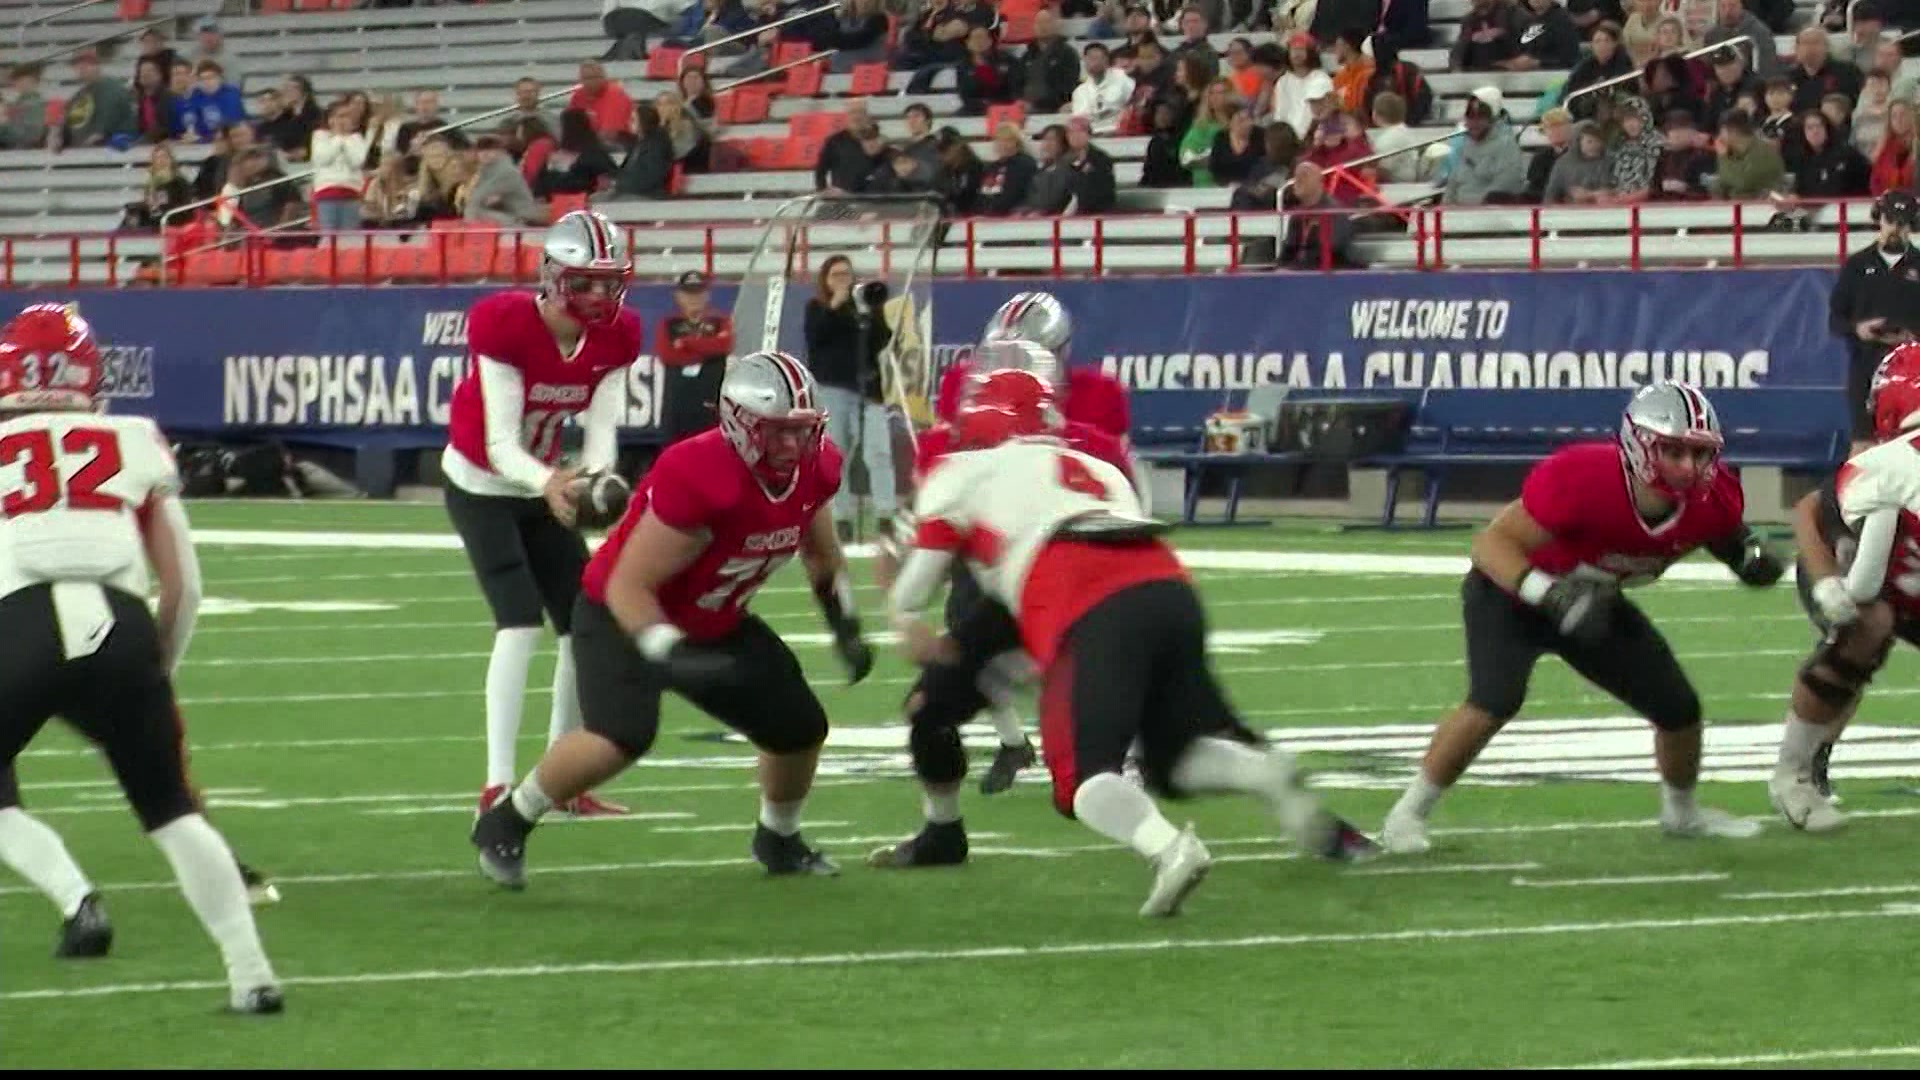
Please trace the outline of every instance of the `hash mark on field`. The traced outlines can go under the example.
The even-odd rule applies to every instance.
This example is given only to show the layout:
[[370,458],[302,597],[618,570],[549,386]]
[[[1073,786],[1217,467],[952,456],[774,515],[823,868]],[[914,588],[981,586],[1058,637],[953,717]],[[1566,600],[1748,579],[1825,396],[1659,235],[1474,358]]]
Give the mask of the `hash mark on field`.
[[1539,870],[1543,865],[1536,862],[1509,862],[1511,863],[1447,864],[1416,866],[1394,866],[1375,868],[1359,868],[1348,871],[1346,876],[1394,876],[1462,873],[1490,873]]
[[1886,1058],[1920,1057],[1920,1044],[1900,1046],[1857,1048],[1839,1048],[1815,1051],[1789,1051],[1742,1055],[1682,1057],[1676,1058],[1627,1060],[1553,1067],[1553,1071],[1604,1070],[1637,1070],[1728,1067],[1820,1061],[1856,1060]]
[[[1794,891],[1766,891],[1724,894],[1721,899],[1737,901],[1765,901],[1891,895],[1901,895],[1920,892],[1920,884],[1896,884],[1892,885],[1869,885],[1839,886],[1821,889]],[[1861,816],[1859,811],[1848,816]]]
[[1524,877],[1513,877],[1511,884],[1518,887],[1542,888],[1600,887],[1674,884],[1708,882],[1730,880],[1731,874],[1722,872],[1695,872],[1669,875],[1645,875],[1560,879],[1531,879]]
[[[1516,926],[1441,927],[1385,931],[1253,936],[1221,939],[1155,939],[938,950],[912,950],[645,960],[641,961],[420,970],[288,977],[281,981],[290,987],[491,980],[521,977],[835,967],[936,962],[1037,959],[1062,956],[1107,957],[1156,953],[1378,944],[1397,945],[1668,930],[1710,930],[1866,919],[1911,918],[1905,913],[1874,911],[1788,912],[1749,916],[1713,916],[1684,919],[1606,921]],[[224,981],[199,980],[0,992],[0,1001],[66,999],[227,989]],[[1113,908],[1116,922],[1127,905],[1115,894]]]

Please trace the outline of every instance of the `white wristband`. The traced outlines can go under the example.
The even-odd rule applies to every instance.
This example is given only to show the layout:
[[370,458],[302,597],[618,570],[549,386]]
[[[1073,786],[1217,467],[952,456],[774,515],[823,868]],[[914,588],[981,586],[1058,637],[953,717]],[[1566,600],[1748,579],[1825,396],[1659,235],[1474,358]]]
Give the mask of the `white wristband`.
[[1538,570],[1530,569],[1519,583],[1517,591],[1520,598],[1531,605],[1538,605],[1546,596],[1558,580],[1555,576]]
[[652,625],[634,635],[635,644],[642,656],[654,663],[664,662],[670,652],[686,635],[676,627],[665,622]]

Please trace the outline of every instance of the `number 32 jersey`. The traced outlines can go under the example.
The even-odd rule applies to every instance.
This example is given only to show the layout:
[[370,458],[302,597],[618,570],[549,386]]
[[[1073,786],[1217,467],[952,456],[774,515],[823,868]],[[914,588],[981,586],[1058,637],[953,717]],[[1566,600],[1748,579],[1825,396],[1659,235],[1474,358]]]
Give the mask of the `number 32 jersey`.
[[767,494],[718,427],[664,449],[645,476],[622,518],[594,554],[583,576],[582,591],[596,603],[605,604],[607,584],[621,552],[648,509],[664,524],[682,532],[707,534],[709,544],[692,564],[659,587],[657,598],[668,620],[695,642],[711,641],[731,633],[744,618],[748,601],[766,579],[794,556],[815,515],[824,510],[842,483],[842,455],[832,441],[823,437],[818,451],[803,461],[791,491],[778,500]]
[[[1879,510],[1892,509],[1899,511],[1899,522],[1881,594],[1903,617],[1920,618],[1920,449],[1904,437],[1861,451],[1841,467],[1835,480],[1840,520],[1856,537],[1864,520]],[[1851,564],[1852,537],[1830,537],[1844,566]]]
[[0,424],[0,530],[0,597],[40,582],[93,581],[144,597],[149,581],[140,521],[158,499],[179,493],[179,479],[174,460],[158,428],[145,417],[51,412],[19,416]]

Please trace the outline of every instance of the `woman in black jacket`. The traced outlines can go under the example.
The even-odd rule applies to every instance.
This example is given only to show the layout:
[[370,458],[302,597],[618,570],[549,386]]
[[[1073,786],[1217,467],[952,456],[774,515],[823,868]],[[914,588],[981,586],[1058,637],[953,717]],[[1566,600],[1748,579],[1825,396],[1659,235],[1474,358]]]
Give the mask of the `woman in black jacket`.
[[667,196],[674,158],[671,142],[662,127],[658,113],[651,103],[643,102],[636,106],[637,137],[635,145],[629,152],[615,181],[615,193],[625,197],[660,198]]
[[[825,261],[818,276],[816,296],[806,302],[804,330],[807,363],[817,381],[828,416],[828,435],[848,459],[859,455],[866,465],[875,522],[891,522],[896,506],[896,483],[892,457],[891,412],[885,404],[880,357],[893,337],[882,312],[856,298],[852,264],[846,256],[834,255]],[[850,483],[843,482],[831,508],[842,537],[849,535],[858,510]]]
[[[1633,73],[1635,69],[1631,57],[1623,46],[1621,27],[1609,21],[1596,26],[1590,42],[1590,52],[1573,67],[1566,79],[1561,96],[1563,102],[1583,88]],[[1568,109],[1575,120],[1591,119],[1601,92],[1574,99]]]
[[593,129],[587,112],[576,109],[566,109],[560,115],[560,136],[557,148],[548,156],[544,168],[531,185],[535,196],[543,200],[557,194],[592,194],[598,190],[601,182],[615,174],[615,166],[603,143]]

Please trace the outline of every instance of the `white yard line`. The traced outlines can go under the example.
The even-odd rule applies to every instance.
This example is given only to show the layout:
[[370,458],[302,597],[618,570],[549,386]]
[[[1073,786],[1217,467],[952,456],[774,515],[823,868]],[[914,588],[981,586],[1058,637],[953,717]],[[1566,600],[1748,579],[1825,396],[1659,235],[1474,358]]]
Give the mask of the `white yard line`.
[[1839,1061],[1890,1058],[1920,1057],[1920,1043],[1902,1046],[1844,1048],[1810,1051],[1787,1051],[1740,1055],[1684,1057],[1611,1061],[1565,1066],[1542,1067],[1557,1071],[1602,1070],[1640,1070],[1694,1068],[1728,1068],[1745,1066],[1824,1061]]
[[1666,875],[1644,875],[1559,879],[1536,879],[1516,876],[1510,882],[1513,886],[1529,888],[1597,888],[1713,882],[1730,880],[1731,875],[1723,872],[1697,872]]
[[1497,873],[1542,870],[1542,864],[1535,862],[1510,862],[1504,863],[1413,865],[1364,866],[1346,871],[1346,876],[1400,876]]
[[[353,986],[373,984],[452,982],[496,982],[503,979],[592,975],[640,975],[672,972],[818,968],[1045,959],[1057,957],[1106,958],[1165,953],[1281,949],[1363,945],[1416,946],[1454,942],[1652,932],[1713,930],[1916,917],[1914,912],[1835,910],[1735,916],[1558,923],[1526,926],[1501,925],[1419,928],[1384,931],[1253,936],[1230,938],[1119,940],[938,950],[932,949],[663,959],[613,962],[406,970],[325,975],[290,975],[281,980],[288,986]],[[225,982],[199,980],[23,990],[0,993],[0,1001],[65,1000],[112,996],[225,990]],[[1116,923],[1121,920],[1121,894],[1112,897]]]
[[[1920,884],[1889,884],[1885,885],[1853,885],[1804,890],[1774,891],[1760,891],[1723,894],[1722,899],[1736,901],[1772,901],[1867,896],[1887,896],[1920,893]],[[1848,816],[1860,816],[1859,811]]]

